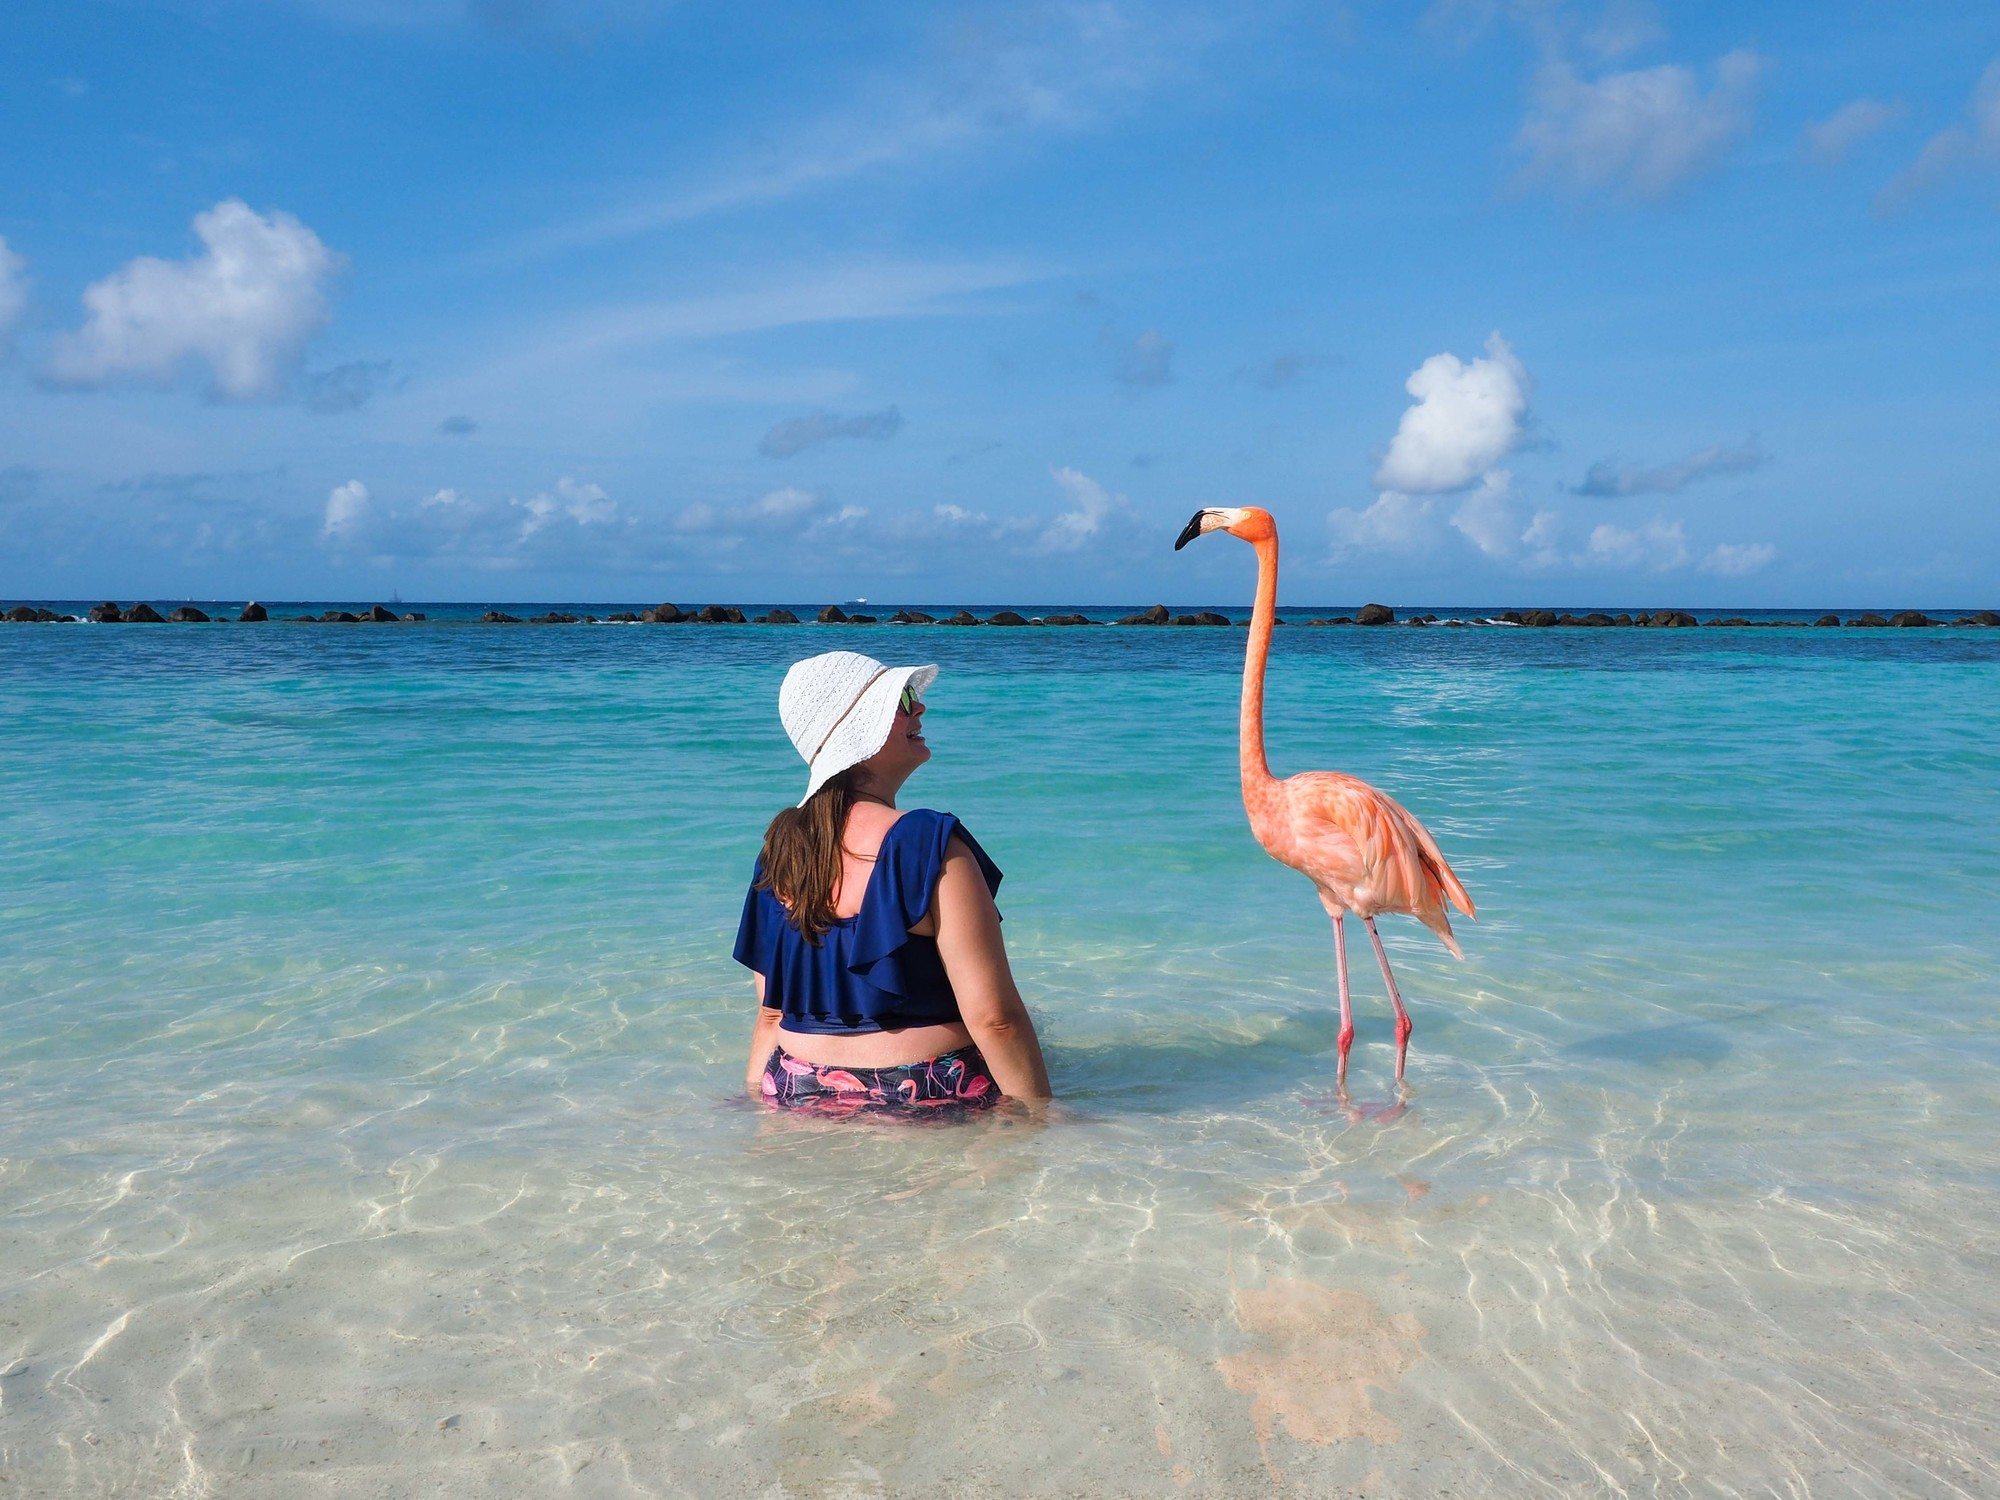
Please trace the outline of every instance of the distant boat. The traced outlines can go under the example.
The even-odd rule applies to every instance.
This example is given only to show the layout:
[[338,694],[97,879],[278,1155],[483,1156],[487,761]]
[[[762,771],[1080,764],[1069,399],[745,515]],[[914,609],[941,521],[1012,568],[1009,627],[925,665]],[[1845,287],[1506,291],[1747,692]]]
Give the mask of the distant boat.
[[866,605],[868,601],[866,597],[857,597],[844,602],[851,605]]

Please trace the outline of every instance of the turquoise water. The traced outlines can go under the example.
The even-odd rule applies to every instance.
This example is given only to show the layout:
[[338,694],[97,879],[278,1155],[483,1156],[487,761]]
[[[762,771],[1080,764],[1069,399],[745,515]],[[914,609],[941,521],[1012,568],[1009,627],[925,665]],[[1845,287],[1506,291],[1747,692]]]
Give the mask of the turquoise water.
[[[2000,919],[2000,633],[1968,630],[1280,631],[1269,704],[1273,769],[1346,769],[1389,789],[1429,823],[1480,905],[1459,965],[1407,919],[1383,923],[1416,1022],[1407,1099],[1392,1099],[1390,1014],[1361,944],[1352,1101],[1335,1098],[1332,941],[1312,892],[1250,841],[1233,779],[1240,631],[544,630],[300,628],[0,630],[0,1472],[25,1494],[1300,1494],[1981,1494],[1998,1490]],[[944,665],[926,725],[936,756],[904,798],[958,812],[1004,867],[1008,944],[1070,1114],[1049,1128],[799,1128],[739,1098],[751,1000],[727,947],[761,824],[802,780],[772,709],[785,664],[834,645]]]

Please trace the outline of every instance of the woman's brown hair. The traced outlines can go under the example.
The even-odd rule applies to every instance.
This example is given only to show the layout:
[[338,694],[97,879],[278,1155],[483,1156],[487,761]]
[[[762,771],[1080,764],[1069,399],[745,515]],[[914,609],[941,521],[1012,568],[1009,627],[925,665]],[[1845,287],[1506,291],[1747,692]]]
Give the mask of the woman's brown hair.
[[853,769],[832,776],[802,806],[780,810],[767,827],[762,847],[763,871],[758,887],[770,890],[787,911],[789,920],[810,942],[817,944],[836,920],[833,897],[842,873],[842,836],[855,793]]

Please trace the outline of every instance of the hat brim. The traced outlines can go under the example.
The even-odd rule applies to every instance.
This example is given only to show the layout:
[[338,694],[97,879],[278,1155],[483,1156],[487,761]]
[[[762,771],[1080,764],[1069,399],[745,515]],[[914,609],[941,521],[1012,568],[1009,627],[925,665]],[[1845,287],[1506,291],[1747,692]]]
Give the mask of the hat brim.
[[907,685],[921,695],[935,680],[940,669],[934,664],[888,668],[865,689],[851,710],[842,719],[809,765],[808,786],[798,805],[803,806],[830,778],[870,758],[887,744],[903,690]]

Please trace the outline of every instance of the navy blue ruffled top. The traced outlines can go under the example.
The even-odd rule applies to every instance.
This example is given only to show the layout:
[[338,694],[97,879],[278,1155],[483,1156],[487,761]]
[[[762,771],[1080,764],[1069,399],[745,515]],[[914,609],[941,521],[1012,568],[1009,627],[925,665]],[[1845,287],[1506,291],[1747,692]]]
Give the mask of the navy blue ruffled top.
[[781,1011],[784,1029],[812,1034],[853,1034],[960,1021],[960,1010],[934,939],[908,931],[929,913],[951,838],[956,834],[973,854],[991,892],[996,892],[1003,874],[953,814],[912,808],[891,825],[884,837],[857,914],[836,920],[816,946],[793,925],[782,903],[769,890],[758,888],[764,872],[760,856],[745,902],[734,949],[734,959],[765,977],[764,1006]]

